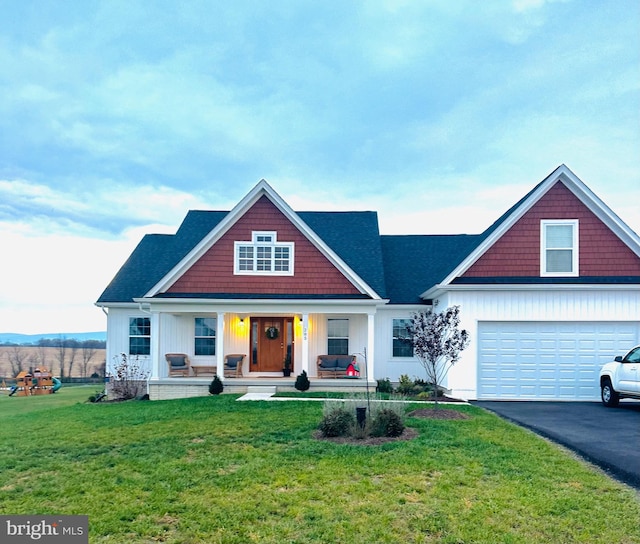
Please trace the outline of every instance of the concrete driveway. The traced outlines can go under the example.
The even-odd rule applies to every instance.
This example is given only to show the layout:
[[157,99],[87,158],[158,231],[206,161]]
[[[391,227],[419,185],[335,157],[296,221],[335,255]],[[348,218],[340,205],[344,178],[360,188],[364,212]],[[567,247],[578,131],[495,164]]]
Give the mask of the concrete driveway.
[[608,408],[600,403],[590,402],[546,402],[474,401],[473,404],[491,411],[504,418],[527,428],[576,452],[584,458],[603,469],[612,476],[640,490],[640,401],[622,401],[617,408]]

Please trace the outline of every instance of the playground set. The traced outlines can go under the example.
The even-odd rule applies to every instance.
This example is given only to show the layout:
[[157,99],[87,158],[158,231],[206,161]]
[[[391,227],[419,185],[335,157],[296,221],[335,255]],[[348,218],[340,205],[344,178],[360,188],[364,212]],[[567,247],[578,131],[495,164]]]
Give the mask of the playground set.
[[21,371],[16,377],[16,384],[9,389],[9,396],[27,396],[48,394],[52,394],[59,390],[62,385],[60,380],[52,376],[51,372],[46,369],[36,368],[33,372]]

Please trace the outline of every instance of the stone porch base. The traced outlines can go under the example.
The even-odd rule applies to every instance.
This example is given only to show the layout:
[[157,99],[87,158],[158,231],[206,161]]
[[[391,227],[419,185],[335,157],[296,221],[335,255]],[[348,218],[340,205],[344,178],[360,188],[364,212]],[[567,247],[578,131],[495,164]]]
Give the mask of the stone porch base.
[[[208,389],[213,377],[186,377],[184,378],[162,378],[149,381],[148,389],[150,400],[164,400],[204,396],[210,395]],[[276,392],[296,392],[295,385],[296,377],[286,378],[228,378],[224,380],[224,389],[223,394],[246,394],[249,387],[264,386],[276,387]],[[366,392],[367,383],[365,379],[322,379],[310,377],[310,392],[346,392],[353,393]],[[369,380],[369,391],[375,391],[377,383]]]

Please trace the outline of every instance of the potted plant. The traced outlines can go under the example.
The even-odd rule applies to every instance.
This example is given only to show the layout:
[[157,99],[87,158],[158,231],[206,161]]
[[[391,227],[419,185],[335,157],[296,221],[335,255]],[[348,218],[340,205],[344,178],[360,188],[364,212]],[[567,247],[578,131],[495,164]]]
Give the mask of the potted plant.
[[290,377],[292,369],[291,358],[292,357],[288,354],[283,361],[283,373],[284,377]]

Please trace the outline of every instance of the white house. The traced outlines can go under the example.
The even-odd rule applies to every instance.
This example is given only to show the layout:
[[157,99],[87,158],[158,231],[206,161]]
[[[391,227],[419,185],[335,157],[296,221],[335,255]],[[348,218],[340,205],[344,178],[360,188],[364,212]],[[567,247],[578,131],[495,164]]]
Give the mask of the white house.
[[[213,371],[224,380],[226,391],[244,391],[249,385],[267,384],[290,389],[297,374],[306,370],[314,388],[355,389],[387,377],[394,381],[404,374],[425,378],[424,371],[405,343],[398,340],[411,313],[431,307],[461,306],[462,327],[470,331],[471,343],[449,375],[447,385],[452,395],[470,399],[543,399],[596,400],[599,395],[597,372],[603,363],[640,342],[640,238],[579,179],[562,164],[480,235],[381,236],[375,212],[296,212],[263,179],[230,211],[190,211],[175,235],[146,235],[96,302],[108,312],[107,361],[121,352],[136,356],[152,371],[148,387],[152,399],[206,395]],[[318,355],[354,355],[360,367],[360,379],[317,377]],[[172,373],[166,354],[186,354],[190,366]],[[223,369],[229,354],[243,354],[238,372]],[[282,370],[285,359],[292,364],[292,377],[284,378]]]

